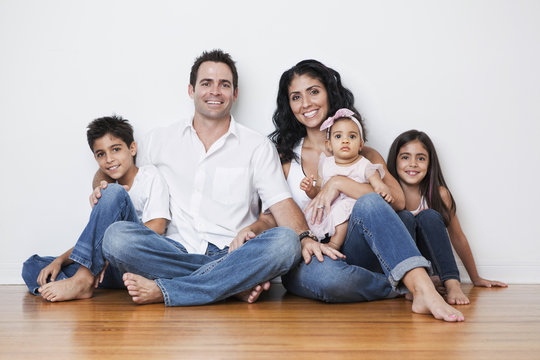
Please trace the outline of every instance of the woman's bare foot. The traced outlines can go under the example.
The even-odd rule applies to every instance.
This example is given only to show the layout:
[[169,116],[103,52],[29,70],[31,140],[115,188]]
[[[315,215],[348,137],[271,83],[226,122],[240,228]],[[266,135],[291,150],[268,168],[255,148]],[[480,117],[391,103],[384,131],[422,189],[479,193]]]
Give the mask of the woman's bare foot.
[[463,292],[459,281],[455,279],[448,279],[444,283],[447,293],[446,299],[449,304],[456,305],[465,305],[470,303],[470,301],[466,295]]
[[124,284],[126,287],[130,296],[131,296],[133,301],[137,304],[164,303],[164,299],[161,290],[154,281],[132,273],[124,273],[123,278]]
[[464,317],[463,314],[445,302],[436,290],[431,280],[427,274],[424,268],[415,268],[408,272],[403,279],[404,283],[413,295],[412,311],[416,313],[425,314],[431,314],[437,319],[452,322],[464,321]]
[[235,297],[236,297],[241,300],[249,303],[253,303],[256,302],[262,292],[265,291],[269,290],[270,286],[270,282],[268,281],[261,284],[260,284],[249,290],[244,291],[235,295]]
[[50,282],[40,287],[38,290],[43,298],[49,301],[54,302],[90,298],[93,294],[95,278],[90,271],[86,267],[80,266],[78,270],[73,277],[57,281]]

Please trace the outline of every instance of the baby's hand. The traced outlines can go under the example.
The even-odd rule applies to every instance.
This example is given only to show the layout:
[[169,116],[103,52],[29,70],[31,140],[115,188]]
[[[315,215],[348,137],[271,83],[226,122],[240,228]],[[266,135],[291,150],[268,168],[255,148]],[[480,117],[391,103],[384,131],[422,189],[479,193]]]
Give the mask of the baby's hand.
[[391,204],[394,200],[394,199],[391,194],[390,189],[384,183],[373,187],[376,193],[377,192],[387,203]]
[[313,187],[314,176],[312,175],[304,177],[300,184],[300,189],[306,192],[306,193],[310,192]]

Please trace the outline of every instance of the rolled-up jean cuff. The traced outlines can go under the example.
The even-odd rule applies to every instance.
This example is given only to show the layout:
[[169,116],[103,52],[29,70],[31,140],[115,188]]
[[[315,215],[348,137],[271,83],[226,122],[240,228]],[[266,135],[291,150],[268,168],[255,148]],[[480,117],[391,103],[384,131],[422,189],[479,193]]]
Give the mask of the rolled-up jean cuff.
[[164,301],[165,306],[171,306],[170,299],[170,298],[163,283],[161,279],[154,279],[155,282],[160,289],[163,295]]
[[100,271],[92,271],[91,266],[91,262],[77,255],[72,253],[69,258],[71,260],[83,266],[91,271],[93,276],[97,276],[97,273],[98,275]]
[[404,293],[408,292],[406,288],[401,281],[407,272],[415,268],[424,267],[429,275],[432,273],[431,263],[426,259],[422,256],[414,256],[404,260],[396,265],[390,273],[389,280],[393,287],[397,289],[400,293]]
[[461,283],[460,276],[459,274],[447,274],[446,276],[442,277],[440,277],[441,283],[442,281],[443,285],[446,280],[454,279]]

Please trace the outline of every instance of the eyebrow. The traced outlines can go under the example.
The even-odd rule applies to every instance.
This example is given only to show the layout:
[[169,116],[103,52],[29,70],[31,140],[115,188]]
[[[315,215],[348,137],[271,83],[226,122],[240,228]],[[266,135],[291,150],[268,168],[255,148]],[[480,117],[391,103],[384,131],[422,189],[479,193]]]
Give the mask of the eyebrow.
[[[121,147],[122,145],[122,143],[117,143],[119,144],[114,144],[109,147],[110,148],[117,147]],[[96,154],[98,152],[102,152],[105,150],[100,149],[96,149],[95,151],[94,149],[94,154]]]
[[[412,154],[408,152],[401,152],[403,153],[399,153],[399,156],[403,155],[407,155],[411,156]],[[416,153],[415,156],[420,156],[418,155],[425,156],[427,157],[428,155],[424,153]]]
[[[199,83],[208,82],[212,82],[216,79],[208,78],[204,78],[199,81]],[[227,83],[231,84],[233,82],[227,79],[219,79],[218,82],[221,83]]]
[[[305,90],[308,91],[314,88],[323,88],[319,85],[313,85],[309,87]],[[293,91],[289,93],[289,96],[293,94],[297,94],[301,92],[300,90],[296,90],[298,91]]]

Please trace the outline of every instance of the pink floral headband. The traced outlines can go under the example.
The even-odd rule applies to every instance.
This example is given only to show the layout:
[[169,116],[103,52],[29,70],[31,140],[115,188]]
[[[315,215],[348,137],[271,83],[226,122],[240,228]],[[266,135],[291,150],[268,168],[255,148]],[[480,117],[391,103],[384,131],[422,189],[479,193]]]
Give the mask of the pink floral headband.
[[363,139],[363,133],[362,128],[359,121],[354,117],[355,113],[347,108],[342,108],[336,111],[334,116],[330,117],[321,124],[320,131],[327,130],[327,138],[331,137],[330,136],[330,128],[333,126],[335,121],[341,118],[349,118],[358,126],[360,134],[361,139]]

